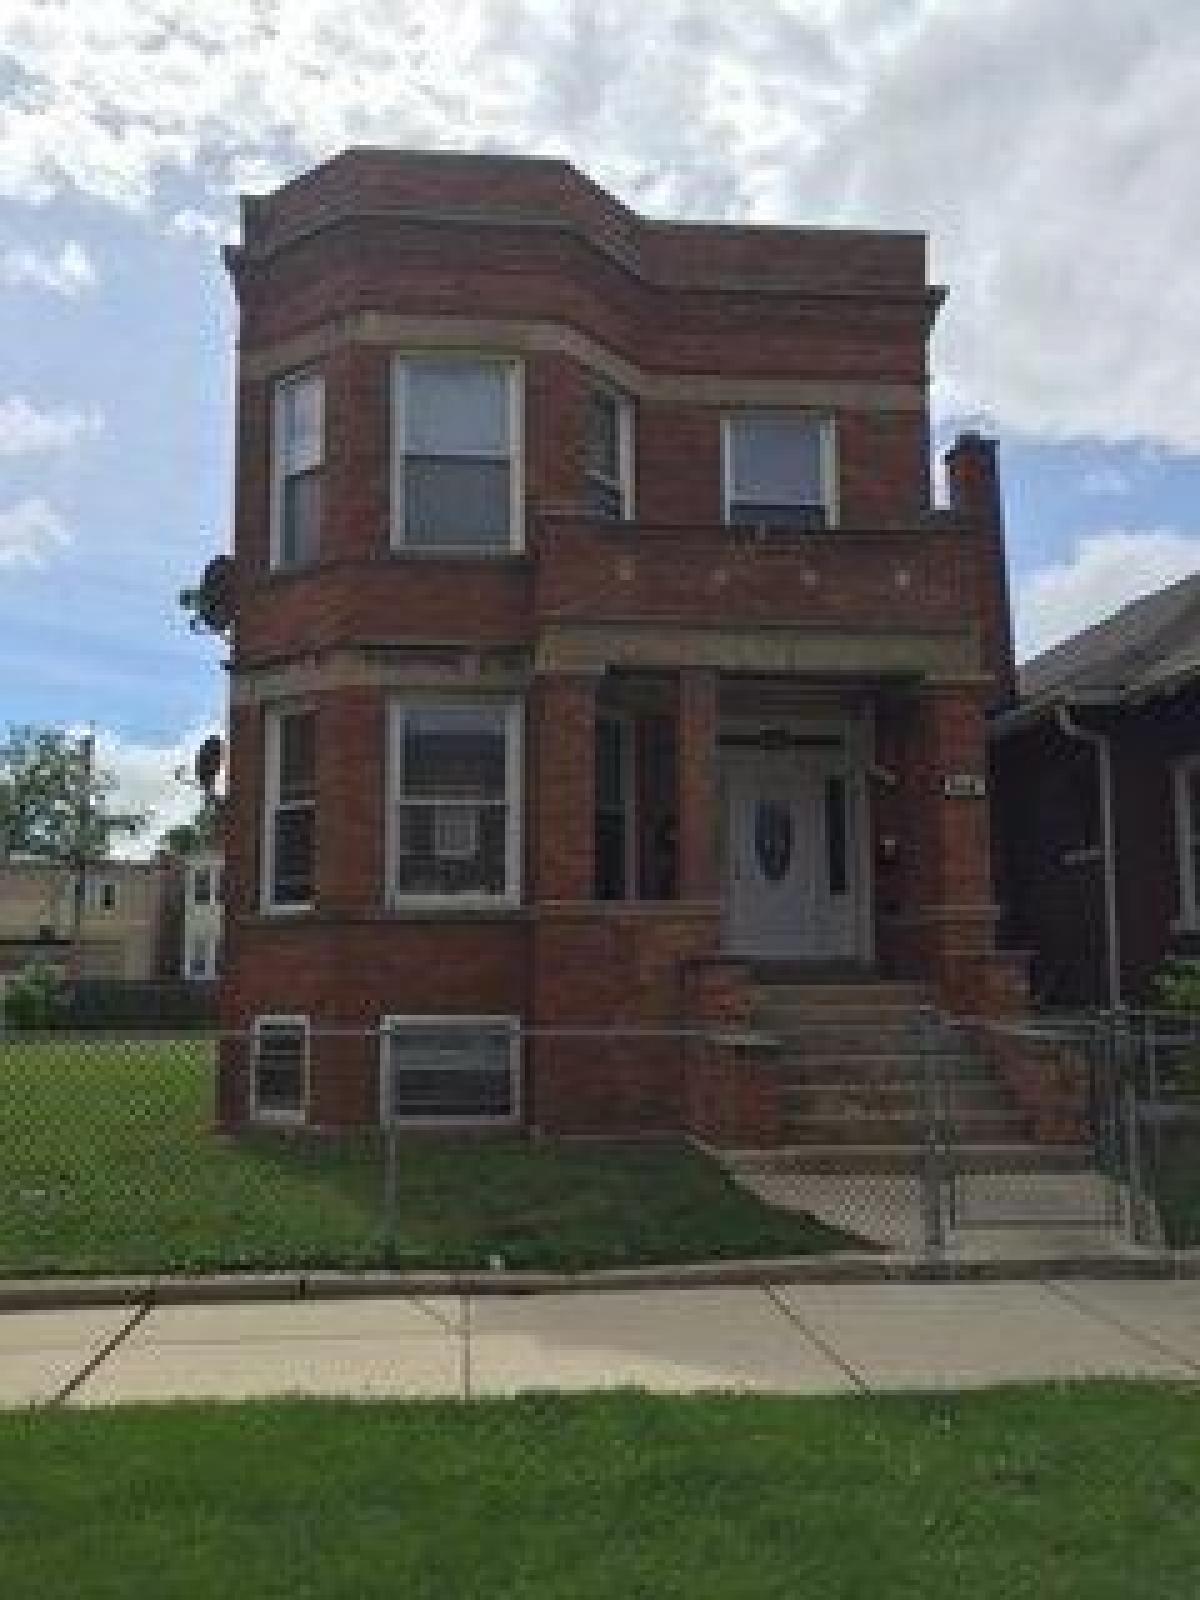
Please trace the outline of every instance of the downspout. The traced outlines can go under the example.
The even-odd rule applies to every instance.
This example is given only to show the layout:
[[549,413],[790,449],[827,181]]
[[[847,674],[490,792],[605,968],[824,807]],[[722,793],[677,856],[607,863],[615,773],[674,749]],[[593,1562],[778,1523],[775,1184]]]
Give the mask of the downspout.
[[1107,980],[1109,1007],[1116,1012],[1122,1005],[1119,916],[1118,909],[1111,750],[1109,735],[1083,727],[1073,720],[1070,705],[1064,702],[1056,707],[1058,727],[1066,737],[1088,744],[1096,752],[1101,808],[1107,964]]

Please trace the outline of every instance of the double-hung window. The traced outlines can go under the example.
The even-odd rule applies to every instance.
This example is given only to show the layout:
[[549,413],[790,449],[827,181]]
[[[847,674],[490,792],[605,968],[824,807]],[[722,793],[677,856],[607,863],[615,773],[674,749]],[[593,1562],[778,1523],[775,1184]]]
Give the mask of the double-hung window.
[[733,414],[724,418],[724,516],[726,523],[784,528],[820,529],[837,523],[835,438],[832,420],[800,413],[762,411]]
[[441,355],[397,358],[393,365],[393,545],[399,548],[505,551],[522,545],[521,425],[521,368],[514,360]]
[[255,1024],[252,1086],[254,1115],[264,1120],[302,1122],[307,1116],[310,1030],[307,1018],[298,1016],[260,1017]]
[[294,910],[311,906],[315,897],[316,713],[308,708],[275,708],[267,713],[265,732],[266,779],[263,901],[268,910]]
[[276,569],[300,566],[314,561],[319,553],[324,452],[324,382],[320,375],[306,374],[280,381],[275,387],[273,424],[271,565]]
[[627,520],[633,516],[633,462],[634,416],[632,402],[626,397],[606,388],[595,388],[588,395],[585,431],[585,497],[590,514],[598,519]]
[[212,876],[211,869],[207,867],[196,867],[193,873],[193,900],[196,905],[209,905],[212,900]]
[[393,703],[390,719],[390,801],[389,898],[394,904],[419,899],[514,902],[520,899],[520,821],[521,707],[519,702],[469,704],[446,702]]
[[443,1124],[517,1121],[520,1109],[520,1038],[516,1019],[413,1016],[383,1018],[381,1118],[385,1125],[408,1122]]
[[1178,858],[1180,877],[1180,922],[1185,929],[1200,931],[1200,754],[1180,763],[1175,769],[1175,798]]

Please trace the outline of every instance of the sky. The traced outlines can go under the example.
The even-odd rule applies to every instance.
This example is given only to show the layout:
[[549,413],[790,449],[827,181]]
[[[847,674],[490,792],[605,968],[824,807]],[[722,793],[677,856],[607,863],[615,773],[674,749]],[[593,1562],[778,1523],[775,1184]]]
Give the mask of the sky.
[[148,839],[194,808],[195,796],[173,774],[221,719],[225,688],[218,643],[189,633],[176,595],[226,543],[231,522],[234,313],[219,246],[237,235],[238,193],[262,191],[352,142],[563,155],[645,214],[706,220],[898,226],[928,231],[933,276],[950,287],[932,349],[936,446],[970,425],[999,438],[1019,651],[1025,656],[1200,565],[1200,12],[1196,0],[588,0],[65,0],[0,0],[0,720],[95,728],[101,760],[119,775],[124,802],[154,811]]

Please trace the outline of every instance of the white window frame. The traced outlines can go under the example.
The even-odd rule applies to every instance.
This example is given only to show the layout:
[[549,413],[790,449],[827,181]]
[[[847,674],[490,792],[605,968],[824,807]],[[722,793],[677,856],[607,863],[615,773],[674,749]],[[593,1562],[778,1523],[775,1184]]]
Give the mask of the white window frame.
[[[389,698],[387,714],[385,902],[393,912],[426,907],[471,910],[520,905],[522,897],[523,773],[524,751],[524,701],[517,696],[500,699],[442,695],[395,695]],[[505,892],[498,895],[479,893],[406,895],[395,889],[396,871],[401,855],[396,823],[400,773],[399,723],[407,711],[458,710],[502,711],[504,718],[506,757],[505,805],[506,809]]]
[[837,427],[833,415],[777,408],[750,407],[722,415],[721,424],[722,477],[722,522],[730,526],[731,506],[737,497],[733,480],[733,424],[757,418],[783,418],[817,425],[819,432],[820,487],[827,529],[837,528],[840,518]]
[[617,409],[617,429],[618,475],[616,479],[610,479],[585,467],[585,476],[619,492],[620,504],[620,521],[632,521],[635,515],[635,441],[636,435],[634,402],[631,397],[603,382],[595,382],[590,387],[592,392],[603,394],[613,400]]
[[[516,1015],[448,1014],[406,1014],[387,1014],[380,1019],[380,1061],[379,1116],[381,1127],[404,1129],[465,1128],[499,1128],[519,1126],[523,1115],[521,1020]],[[389,1038],[392,1033],[408,1030],[433,1030],[439,1028],[457,1031],[506,1029],[509,1033],[510,1109],[508,1116],[392,1118],[390,1102]]]
[[[288,702],[269,706],[265,709],[263,733],[264,775],[263,810],[262,816],[260,905],[265,913],[275,916],[286,916],[308,913],[314,908],[315,898],[302,902],[277,903],[274,899],[275,834],[274,819],[279,806],[280,726],[282,719],[291,715],[316,713],[312,704]],[[314,814],[314,889],[315,885],[315,854],[316,798],[311,803]]]
[[[212,951],[212,942],[208,935],[193,933],[188,953],[188,978],[195,980],[205,980],[213,976]],[[201,947],[203,953],[198,965],[196,956]]]
[[[97,876],[88,876],[86,880],[85,899],[85,907],[89,913],[101,915],[116,914],[120,908],[119,886],[115,878],[102,874]],[[106,904],[106,891],[111,894],[111,902]]]
[[1174,763],[1173,780],[1179,884],[1179,916],[1177,926],[1180,931],[1200,931],[1200,897],[1197,890],[1197,867],[1200,862],[1200,833],[1193,831],[1189,791],[1190,785],[1200,777],[1200,752]]
[[[284,400],[288,391],[312,382],[317,386],[320,397],[320,457],[317,469],[323,473],[326,465],[326,415],[324,374],[319,370],[305,369],[276,378],[272,386],[270,461],[271,472],[270,505],[270,567],[272,571],[300,570],[311,563],[284,562],[282,558],[282,528],[284,493]],[[319,529],[317,557],[320,557],[320,533]],[[324,501],[322,497],[322,516],[324,511]]]
[[[471,554],[486,559],[524,551],[524,361],[508,352],[473,348],[430,348],[407,349],[393,353],[391,364],[390,493],[391,497],[390,544],[393,551],[422,555]],[[507,371],[510,519],[508,550],[468,541],[460,544],[409,542],[406,535],[404,465],[406,454],[407,376],[410,365],[428,362],[503,366]]]
[[[264,1014],[255,1018],[252,1031],[252,1054],[250,1078],[250,1115],[252,1120],[266,1124],[297,1126],[307,1123],[311,1091],[311,1023],[308,1015],[294,1014]],[[299,1110],[260,1107],[258,1097],[258,1044],[260,1033],[269,1027],[293,1027],[302,1031],[304,1043],[304,1077],[303,1108]]]

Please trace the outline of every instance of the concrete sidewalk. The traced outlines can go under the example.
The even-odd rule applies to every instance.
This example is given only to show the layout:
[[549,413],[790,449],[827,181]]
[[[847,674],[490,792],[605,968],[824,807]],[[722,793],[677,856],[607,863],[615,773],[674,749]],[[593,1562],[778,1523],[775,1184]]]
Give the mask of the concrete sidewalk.
[[233,1399],[290,1393],[355,1397],[507,1395],[530,1389],[578,1390],[631,1385],[659,1391],[748,1390],[788,1393],[975,1386],[1003,1382],[1107,1376],[1200,1379],[1200,1282],[1063,1280],[1042,1282],[820,1284],[544,1294],[336,1300],[6,1313],[0,1316],[0,1406],[93,1405],[188,1398]]

